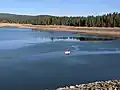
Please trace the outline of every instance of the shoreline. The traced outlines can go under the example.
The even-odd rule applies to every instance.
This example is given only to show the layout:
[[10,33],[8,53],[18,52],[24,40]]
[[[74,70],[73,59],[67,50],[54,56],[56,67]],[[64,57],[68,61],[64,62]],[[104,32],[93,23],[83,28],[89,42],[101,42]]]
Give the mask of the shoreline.
[[34,30],[41,30],[56,31],[67,31],[71,32],[82,33],[94,35],[101,35],[115,37],[120,37],[120,28],[116,27],[112,28],[113,27],[80,27],[70,26],[56,25],[39,25],[25,24],[10,23],[0,23],[0,27],[10,27],[25,28],[30,28]]
[[120,90],[120,80],[109,80],[107,81],[98,81],[85,84],[83,84],[72,86],[67,86],[60,88],[55,89],[57,90]]

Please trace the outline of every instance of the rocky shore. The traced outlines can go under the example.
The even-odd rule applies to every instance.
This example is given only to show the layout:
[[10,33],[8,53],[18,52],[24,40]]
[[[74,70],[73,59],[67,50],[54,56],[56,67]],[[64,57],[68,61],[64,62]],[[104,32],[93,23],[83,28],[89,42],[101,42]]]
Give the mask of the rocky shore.
[[110,80],[108,81],[100,81],[86,84],[82,84],[73,86],[67,86],[62,88],[58,88],[55,90],[120,90],[120,80]]

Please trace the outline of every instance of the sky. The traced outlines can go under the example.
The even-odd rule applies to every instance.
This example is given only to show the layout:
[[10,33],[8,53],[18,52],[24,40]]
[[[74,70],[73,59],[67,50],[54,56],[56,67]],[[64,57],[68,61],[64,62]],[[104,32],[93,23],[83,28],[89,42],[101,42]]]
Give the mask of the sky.
[[0,3],[0,13],[10,13],[14,14],[29,15],[47,15],[64,16],[80,16],[97,15],[101,15],[107,13],[120,12],[120,0],[1,0]]

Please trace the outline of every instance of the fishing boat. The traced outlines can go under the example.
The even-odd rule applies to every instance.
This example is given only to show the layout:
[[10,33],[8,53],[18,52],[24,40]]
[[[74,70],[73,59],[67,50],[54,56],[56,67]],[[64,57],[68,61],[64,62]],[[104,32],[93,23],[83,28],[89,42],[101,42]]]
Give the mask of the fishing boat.
[[65,50],[65,55],[69,55],[70,54],[70,50],[68,49]]

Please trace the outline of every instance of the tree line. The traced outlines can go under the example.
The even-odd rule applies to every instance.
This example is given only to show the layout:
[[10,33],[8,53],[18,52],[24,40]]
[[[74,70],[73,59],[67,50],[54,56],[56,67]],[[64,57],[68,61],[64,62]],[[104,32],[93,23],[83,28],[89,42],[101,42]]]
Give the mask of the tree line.
[[0,15],[0,22],[3,23],[13,23],[26,24],[41,25],[59,25],[74,26],[92,27],[120,27],[120,13],[116,12],[112,13],[105,14],[100,16],[101,15],[95,16],[91,16],[83,17],[85,16],[71,17],[73,16],[69,17],[65,16],[61,17],[57,16],[41,15],[37,16],[31,16],[19,15],[15,15],[11,16],[7,15],[10,17],[5,16],[7,17],[1,17]]

